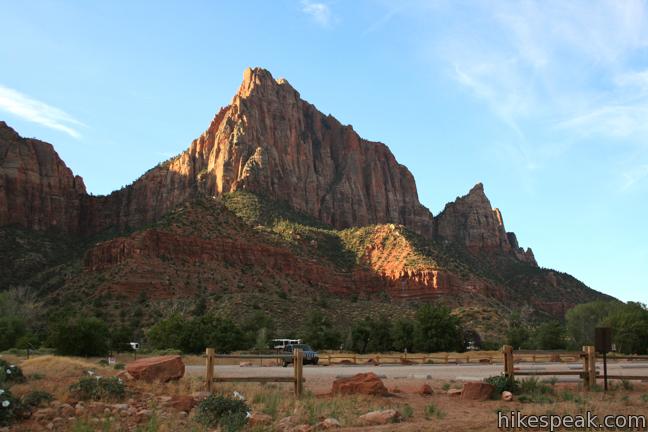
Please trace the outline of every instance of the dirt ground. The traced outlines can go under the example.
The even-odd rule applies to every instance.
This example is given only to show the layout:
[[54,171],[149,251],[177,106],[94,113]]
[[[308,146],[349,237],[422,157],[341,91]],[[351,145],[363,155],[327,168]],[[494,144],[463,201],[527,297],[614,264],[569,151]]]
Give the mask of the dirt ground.
[[[453,380],[420,378],[387,378],[383,380],[391,395],[384,397],[330,395],[333,376],[312,376],[305,384],[306,395],[300,400],[294,400],[291,384],[259,384],[251,383],[218,385],[217,391],[230,396],[236,391],[244,395],[253,412],[265,413],[272,418],[272,424],[246,428],[256,432],[278,430],[278,421],[292,415],[295,426],[316,424],[325,418],[332,417],[340,421],[343,431],[496,431],[498,412],[520,411],[524,414],[578,415],[590,411],[599,415],[648,415],[648,384],[639,382],[627,383],[614,382],[610,392],[582,390],[577,383],[551,383],[542,385],[543,393],[523,402],[520,396],[510,403],[501,400],[467,401],[447,395],[448,390],[462,388],[462,382]],[[127,396],[122,403],[128,405],[128,413],[117,413],[113,405],[108,404],[57,420],[32,418],[11,426],[8,431],[148,431],[207,431],[194,420],[195,409],[188,412],[170,408],[164,404],[172,397],[196,395],[205,388],[201,376],[186,375],[180,381],[166,384],[151,384],[134,381],[126,381]],[[49,356],[28,360],[3,357],[21,366],[28,379],[26,383],[14,385],[11,390],[16,396],[23,396],[34,390],[45,390],[54,396],[56,405],[69,403],[72,407],[76,401],[70,400],[69,387],[90,369],[105,376],[116,375],[118,371],[84,359]],[[391,408],[397,410],[403,418],[400,422],[377,426],[364,426],[358,417],[367,412]],[[425,396],[418,393],[424,383],[431,386],[434,394]],[[354,373],[354,367],[349,367],[349,374]]]

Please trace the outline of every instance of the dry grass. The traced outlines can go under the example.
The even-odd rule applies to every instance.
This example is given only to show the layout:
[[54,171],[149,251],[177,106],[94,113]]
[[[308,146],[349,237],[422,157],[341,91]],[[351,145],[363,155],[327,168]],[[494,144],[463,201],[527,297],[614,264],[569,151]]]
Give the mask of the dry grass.
[[102,376],[113,376],[118,372],[111,368],[104,367],[100,365],[81,358],[65,357],[49,355],[32,358],[18,363],[26,377],[31,378],[24,384],[17,385],[12,388],[13,392],[18,395],[23,395],[33,390],[43,390],[52,394],[56,399],[65,400],[68,394],[68,390],[70,385],[78,381],[82,376],[87,375],[87,371],[91,370]]

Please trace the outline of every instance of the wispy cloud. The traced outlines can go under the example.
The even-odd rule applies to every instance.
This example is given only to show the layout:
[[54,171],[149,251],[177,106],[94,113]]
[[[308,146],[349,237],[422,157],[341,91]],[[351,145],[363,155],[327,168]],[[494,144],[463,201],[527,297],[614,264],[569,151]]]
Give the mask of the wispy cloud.
[[[485,0],[470,3],[470,11],[450,7],[457,22],[449,28],[454,30],[440,37],[440,51],[456,81],[481,100],[518,134],[525,132],[524,123],[529,121],[547,128],[571,129],[579,136],[584,132],[615,138],[628,137],[645,132],[648,121],[648,72],[636,67],[648,47],[648,11],[645,2],[639,0],[615,1],[581,1],[565,2],[554,0],[538,1],[502,2]],[[479,25],[466,29],[474,15],[478,16]]]
[[622,190],[627,190],[631,188],[643,180],[648,178],[648,164],[642,164],[624,172],[623,175],[624,181],[622,185]]
[[302,12],[308,15],[313,19],[320,25],[324,27],[328,27],[332,21],[332,13],[330,8],[327,4],[318,2],[312,2],[308,0],[302,0]]
[[35,99],[33,99],[13,89],[0,85],[0,110],[7,112],[25,120],[56,130],[63,132],[77,139],[81,136],[77,128],[84,125],[73,117],[62,110]]

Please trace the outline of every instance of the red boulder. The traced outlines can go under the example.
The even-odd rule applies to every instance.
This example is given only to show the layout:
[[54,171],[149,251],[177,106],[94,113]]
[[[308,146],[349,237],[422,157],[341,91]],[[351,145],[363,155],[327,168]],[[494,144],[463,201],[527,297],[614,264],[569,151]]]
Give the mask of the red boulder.
[[185,370],[185,366],[179,355],[164,356],[145,358],[129,363],[126,368],[127,372],[135,379],[151,382],[155,381],[166,382],[180,379],[184,374]]
[[388,391],[381,379],[375,374],[370,372],[357,374],[351,377],[337,379],[333,382],[332,393],[335,394],[352,394],[377,395],[387,395]]

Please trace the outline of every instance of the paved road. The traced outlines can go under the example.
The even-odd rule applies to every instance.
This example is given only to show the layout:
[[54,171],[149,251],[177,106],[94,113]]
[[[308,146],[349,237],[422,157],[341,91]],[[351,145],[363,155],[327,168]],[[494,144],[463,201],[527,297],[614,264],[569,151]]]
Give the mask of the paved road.
[[[500,364],[492,365],[491,364],[469,364],[447,365],[443,364],[427,365],[383,365],[379,366],[363,365],[304,366],[304,377],[314,379],[331,379],[372,371],[384,379],[432,379],[465,381],[478,380],[501,373],[504,367]],[[293,372],[292,367],[262,367],[258,366],[244,367],[233,365],[220,366],[215,366],[215,374],[225,377],[244,376],[254,377],[267,376],[292,376]],[[648,376],[648,363],[631,362],[633,363],[608,363],[608,371],[609,375],[633,375]],[[540,371],[554,370],[559,371],[579,370],[583,366],[579,363],[545,363],[529,363],[515,364],[519,370]],[[200,366],[191,365],[186,367],[188,375],[205,376],[205,366]],[[579,381],[578,375],[572,376],[561,376],[555,377],[560,381]],[[602,363],[596,363],[601,375],[603,368]],[[550,376],[544,376],[540,378],[546,379]]]

